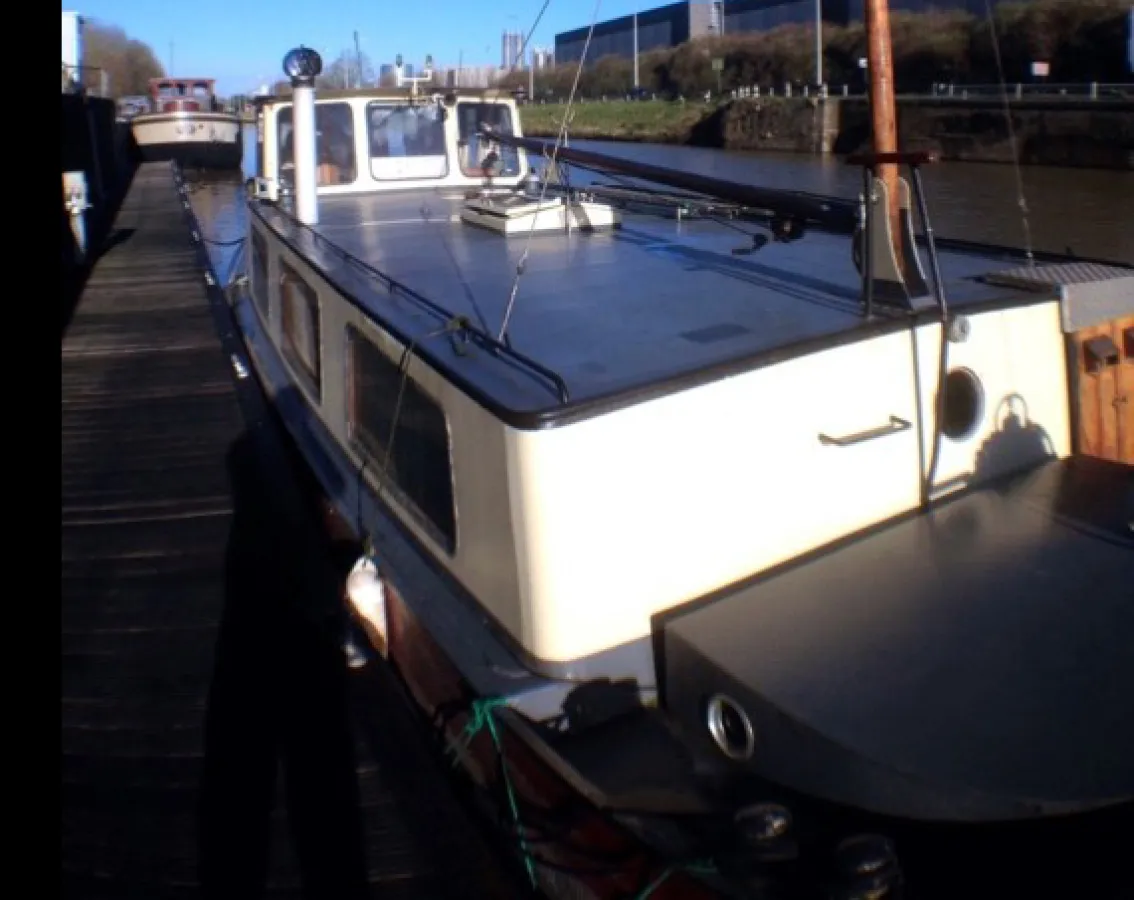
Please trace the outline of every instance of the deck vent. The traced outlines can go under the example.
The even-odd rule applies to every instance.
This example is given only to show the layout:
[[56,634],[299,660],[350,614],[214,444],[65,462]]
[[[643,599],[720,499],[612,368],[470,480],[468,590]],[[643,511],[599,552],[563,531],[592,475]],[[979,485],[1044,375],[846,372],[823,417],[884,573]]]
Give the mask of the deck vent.
[[706,710],[706,722],[711,738],[720,750],[732,760],[745,761],[752,757],[755,747],[755,732],[749,716],[737,702],[724,694],[716,694],[709,699]]
[[468,200],[461,211],[461,219],[471,224],[487,228],[505,235],[535,233],[560,233],[570,230],[600,231],[618,227],[621,221],[619,214],[611,205],[588,201],[568,200],[562,197],[546,198],[542,201],[525,195],[511,195],[502,197],[476,197]]
[[1118,347],[1110,337],[1105,334],[1083,341],[1083,352],[1087,370],[1092,373],[1096,373],[1108,366],[1120,363],[1121,355]]
[[749,333],[749,329],[737,323],[726,322],[708,326],[680,333],[680,336],[692,342],[704,344],[712,343]]

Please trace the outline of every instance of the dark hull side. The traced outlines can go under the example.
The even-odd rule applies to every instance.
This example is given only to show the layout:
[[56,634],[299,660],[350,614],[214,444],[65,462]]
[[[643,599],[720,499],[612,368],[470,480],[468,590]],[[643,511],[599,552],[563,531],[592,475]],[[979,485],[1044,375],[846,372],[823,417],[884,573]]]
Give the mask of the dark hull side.
[[177,142],[140,145],[139,150],[142,161],[149,162],[175,161],[183,168],[199,168],[223,170],[239,169],[242,163],[243,151],[242,141],[232,142]]
[[[464,772],[479,789],[501,827],[511,834],[516,846],[536,861],[540,888],[550,897],[586,897],[603,900],[650,896],[651,900],[719,900],[726,895],[642,841],[618,821],[614,810],[599,808],[586,799],[534,749],[529,737],[512,727],[506,714],[496,714],[500,746],[495,745],[487,727],[478,729],[469,741],[470,711],[471,699],[462,676],[400,596],[392,589],[388,595],[388,660],[400,676],[413,702],[440,732],[445,744],[468,747],[458,758]],[[365,622],[357,624],[374,641]],[[345,534],[345,523],[330,526]],[[507,767],[507,785],[502,775]]]

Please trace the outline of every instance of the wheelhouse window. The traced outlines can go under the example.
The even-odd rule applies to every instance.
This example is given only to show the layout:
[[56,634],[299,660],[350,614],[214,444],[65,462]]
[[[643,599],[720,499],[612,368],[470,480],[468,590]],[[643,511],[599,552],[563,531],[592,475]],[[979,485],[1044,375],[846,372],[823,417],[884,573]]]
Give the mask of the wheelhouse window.
[[297,271],[285,262],[281,262],[281,306],[282,346],[283,352],[291,367],[317,397],[321,398],[320,330],[320,310],[317,292],[303,280]]
[[449,172],[442,111],[438,104],[428,103],[413,106],[371,101],[366,108],[366,120],[369,133],[370,163],[372,177],[377,180],[421,179],[442,178]]
[[[479,102],[458,102],[457,107],[458,129],[458,154],[462,173],[469,177],[482,177],[486,175],[497,177],[516,176],[520,174],[519,153],[514,147],[503,147],[482,137],[479,131],[485,126],[501,134],[514,134],[511,110],[506,104]],[[490,154],[495,154],[495,164]]]
[[[357,179],[357,165],[354,141],[353,109],[345,102],[317,103],[315,108],[316,138],[317,184],[323,186],[350,184]],[[277,114],[277,131],[281,174],[294,171],[293,108],[289,105]]]
[[158,110],[165,112],[188,111],[218,111],[221,107],[213,92],[213,83],[209,81],[194,82],[176,81],[158,81],[153,88]]
[[266,242],[260,232],[253,230],[251,239],[252,297],[265,319],[268,315],[269,297],[268,255]]
[[443,410],[408,375],[404,376],[398,365],[354,327],[348,326],[349,428],[351,439],[371,461],[366,470],[375,475],[423,523],[438,542],[451,551],[455,547],[456,529],[449,436]]

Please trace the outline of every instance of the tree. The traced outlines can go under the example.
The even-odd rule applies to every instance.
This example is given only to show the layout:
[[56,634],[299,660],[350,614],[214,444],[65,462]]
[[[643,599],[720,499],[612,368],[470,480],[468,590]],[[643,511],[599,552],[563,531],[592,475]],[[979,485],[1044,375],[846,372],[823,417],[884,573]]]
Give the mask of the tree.
[[326,67],[316,86],[341,89],[372,85],[376,81],[373,67],[365,54],[357,54],[352,50],[343,50],[335,60]]
[[84,47],[84,85],[89,89],[98,87],[98,73],[90,73],[94,69],[102,70],[108,78],[110,95],[117,97],[148,94],[149,79],[161,77],[166,73],[149,45],[135,39],[130,39],[122,29],[112,25],[86,20],[84,27],[83,37]]

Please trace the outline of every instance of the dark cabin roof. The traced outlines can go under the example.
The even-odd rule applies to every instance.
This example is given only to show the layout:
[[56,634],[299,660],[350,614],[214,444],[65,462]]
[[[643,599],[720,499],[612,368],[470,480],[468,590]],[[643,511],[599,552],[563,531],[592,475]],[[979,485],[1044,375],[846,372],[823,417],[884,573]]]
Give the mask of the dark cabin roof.
[[[456,351],[445,341],[429,341],[420,352],[504,418],[526,422],[590,410],[652,392],[666,392],[809,349],[853,339],[864,332],[900,328],[908,315],[890,312],[865,321],[849,238],[816,231],[790,244],[770,244],[755,254],[739,256],[732,251],[747,244],[745,236],[711,221],[627,215],[617,231],[503,236],[458,220],[464,194],[452,190],[321,197],[318,234],[392,279],[495,335],[499,330],[521,257],[527,252],[524,274],[520,278],[509,333],[513,348],[558,373],[571,391],[569,409],[559,403],[546,381]],[[437,329],[438,322],[411,303],[393,300],[380,281],[365,276],[282,212],[262,204],[261,214],[364,306],[409,337]],[[975,277],[1013,263],[990,255],[945,252],[941,260],[950,303],[958,309],[1043,299],[1033,292],[982,283]]]

